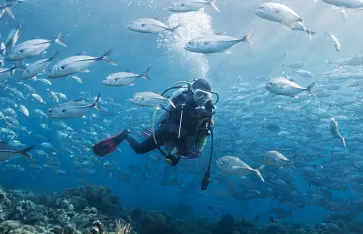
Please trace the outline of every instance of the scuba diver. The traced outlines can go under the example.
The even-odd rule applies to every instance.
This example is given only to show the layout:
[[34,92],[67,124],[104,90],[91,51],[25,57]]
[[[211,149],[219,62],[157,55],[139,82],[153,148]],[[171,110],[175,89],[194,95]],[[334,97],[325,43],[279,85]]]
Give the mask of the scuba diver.
[[[156,124],[157,128],[155,129],[141,132],[145,138],[141,143],[130,134],[132,130],[125,130],[114,136],[105,139],[97,143],[92,146],[93,152],[100,157],[106,156],[115,150],[125,139],[136,154],[144,154],[157,149],[165,156],[165,162],[172,166],[176,166],[181,158],[188,159],[194,159],[200,157],[206,144],[208,136],[211,135],[212,141],[209,165],[202,182],[202,190],[208,186],[210,174],[209,172],[212,158],[213,146],[213,127],[214,123],[213,118],[216,109],[215,105],[218,101],[219,97],[217,93],[211,91],[211,86],[206,79],[199,79],[191,83],[183,81],[177,82],[162,93],[162,96],[171,89],[178,89],[170,98],[175,107],[174,109],[170,104],[166,107],[160,105],[165,111],[159,118]],[[214,93],[217,97],[216,103],[212,103],[212,96]],[[166,153],[160,148],[165,145]],[[187,85],[174,86],[181,83]]]

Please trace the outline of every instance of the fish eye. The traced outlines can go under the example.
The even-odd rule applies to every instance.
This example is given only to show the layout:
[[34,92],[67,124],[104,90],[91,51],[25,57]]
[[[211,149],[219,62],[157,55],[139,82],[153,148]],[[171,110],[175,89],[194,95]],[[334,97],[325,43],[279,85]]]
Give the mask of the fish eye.
[[193,43],[190,41],[187,43],[191,45]]
[[223,159],[220,161],[223,163],[226,161]]
[[182,2],[180,6],[183,7],[186,5],[183,3]]

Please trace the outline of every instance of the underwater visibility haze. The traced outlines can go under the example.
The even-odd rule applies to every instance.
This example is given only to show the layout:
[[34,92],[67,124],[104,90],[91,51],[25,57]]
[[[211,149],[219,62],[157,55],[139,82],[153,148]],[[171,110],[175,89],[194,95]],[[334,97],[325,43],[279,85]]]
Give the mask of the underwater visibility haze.
[[192,233],[251,233],[363,233],[363,167],[362,152],[363,126],[362,122],[363,58],[362,30],[363,0],[281,0],[273,2],[258,0],[243,1],[238,0],[6,0],[0,4],[1,57],[0,61],[0,234],[23,233],[153,233],[157,234]]

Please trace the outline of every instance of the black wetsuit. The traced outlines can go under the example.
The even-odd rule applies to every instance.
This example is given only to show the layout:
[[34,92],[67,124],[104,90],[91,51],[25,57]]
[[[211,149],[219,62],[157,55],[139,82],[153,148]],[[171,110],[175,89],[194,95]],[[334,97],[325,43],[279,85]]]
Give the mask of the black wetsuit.
[[[204,105],[205,109],[196,110],[197,106],[193,99],[193,93],[188,89],[172,99],[173,102],[177,108],[172,108],[169,112],[169,117],[164,120],[155,132],[155,137],[158,144],[156,145],[152,135],[146,138],[144,141],[140,142],[129,134],[126,139],[133,150],[138,154],[143,154],[154,150],[168,142],[174,142],[179,154],[180,155],[187,156],[189,149],[188,141],[192,136],[194,140],[193,146],[198,147],[202,151],[205,145],[208,134],[207,124],[211,120],[214,109],[213,105],[210,100]],[[180,120],[182,111],[183,111],[181,129],[180,134],[180,138],[178,138]]]

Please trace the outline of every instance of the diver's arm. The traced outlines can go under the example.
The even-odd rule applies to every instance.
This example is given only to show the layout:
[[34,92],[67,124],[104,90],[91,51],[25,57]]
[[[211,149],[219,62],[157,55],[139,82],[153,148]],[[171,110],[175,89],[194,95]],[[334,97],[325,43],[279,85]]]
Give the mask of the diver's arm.
[[[168,111],[164,111],[162,115],[159,117],[156,123],[158,127],[159,126],[162,125],[169,117],[169,111],[170,111],[172,107],[169,103],[168,105],[165,109]],[[173,96],[171,98],[173,99],[171,99],[175,106],[184,102],[184,95],[183,97],[182,92],[176,91]]]
[[214,125],[214,121],[212,116],[212,120],[211,118],[210,123],[209,129],[208,129],[205,131],[203,131],[200,133],[198,138],[197,141],[198,142],[197,147],[200,151],[201,152],[203,152],[205,145],[206,145],[209,134],[209,131],[212,130],[212,129]]

